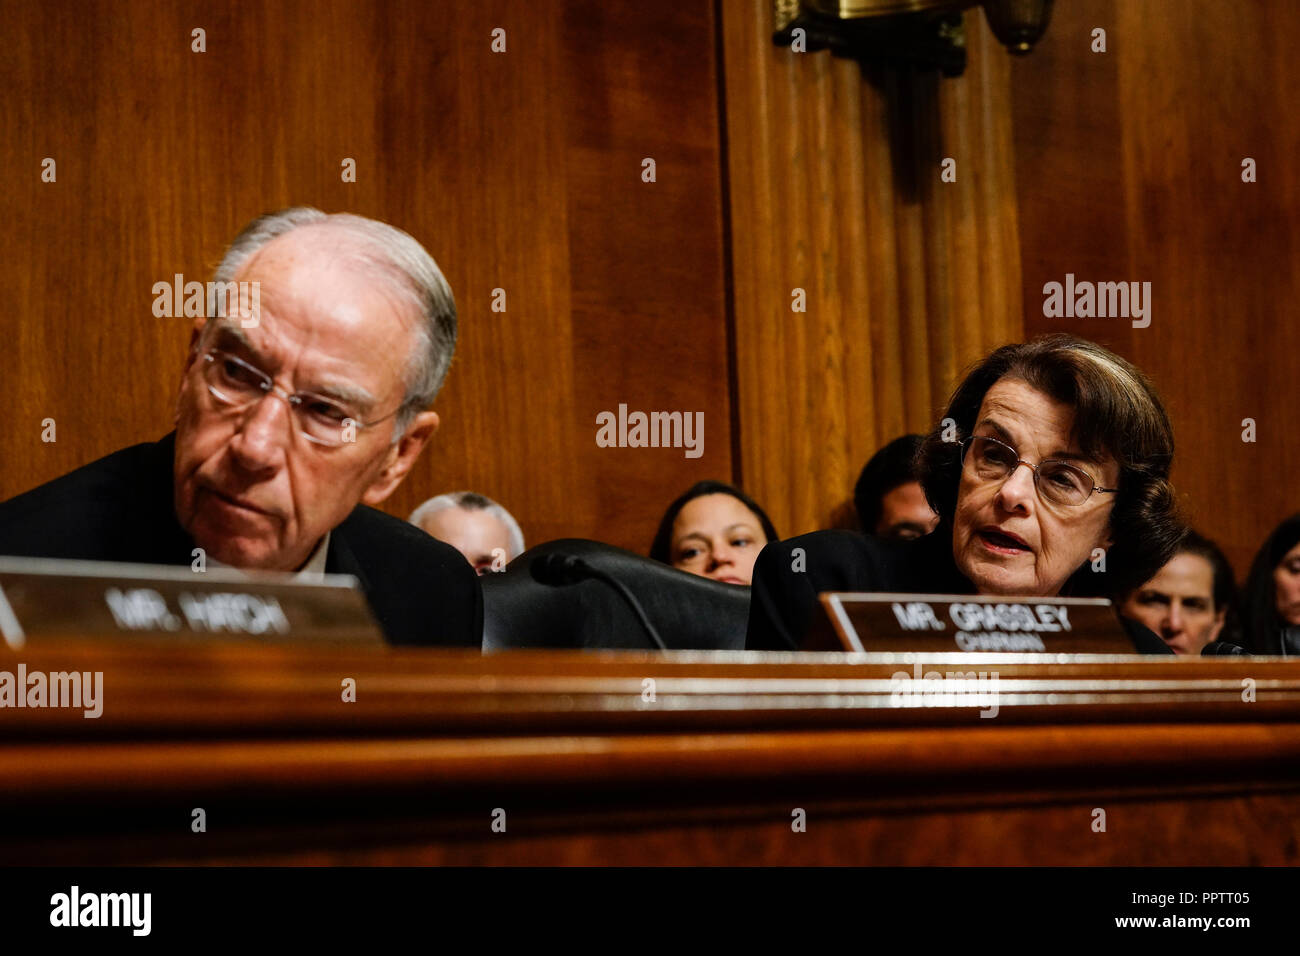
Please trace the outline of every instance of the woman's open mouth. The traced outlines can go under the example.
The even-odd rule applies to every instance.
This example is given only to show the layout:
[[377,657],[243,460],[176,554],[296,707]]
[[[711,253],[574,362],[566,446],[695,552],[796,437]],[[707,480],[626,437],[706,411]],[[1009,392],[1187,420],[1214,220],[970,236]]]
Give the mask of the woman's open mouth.
[[978,536],[988,550],[998,554],[1013,555],[1032,552],[1032,550],[1022,538],[993,527],[986,527],[977,532]]

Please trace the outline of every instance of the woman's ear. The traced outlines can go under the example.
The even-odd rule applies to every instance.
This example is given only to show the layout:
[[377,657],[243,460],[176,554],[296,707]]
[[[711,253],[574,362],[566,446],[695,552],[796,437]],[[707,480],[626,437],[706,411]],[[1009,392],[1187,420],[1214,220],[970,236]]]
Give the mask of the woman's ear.
[[1108,521],[1100,537],[1094,545],[1093,549],[1088,556],[1090,562],[1096,559],[1096,550],[1100,549],[1104,555],[1109,553],[1114,544],[1115,539],[1113,526]]
[[1096,546],[1108,551],[1110,550],[1114,543],[1113,508],[1111,514],[1108,519],[1105,527],[1103,531],[1103,538]]

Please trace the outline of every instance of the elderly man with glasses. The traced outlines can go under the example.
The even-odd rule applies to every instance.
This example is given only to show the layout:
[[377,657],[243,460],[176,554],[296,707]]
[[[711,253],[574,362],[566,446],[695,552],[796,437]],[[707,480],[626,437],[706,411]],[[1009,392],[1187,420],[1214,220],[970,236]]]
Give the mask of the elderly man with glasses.
[[205,563],[319,576],[324,571],[358,576],[388,639],[394,643],[477,646],[481,636],[481,595],[475,575],[456,551],[402,521],[373,509],[401,483],[440,422],[430,407],[449,366],[457,337],[453,295],[435,262],[414,238],[386,224],[360,217],[296,207],[254,220],[231,244],[216,273],[214,287],[258,289],[255,311],[235,313],[225,309],[196,321],[178,392],[174,432],[157,443],[131,446],[0,505],[0,554],[185,565]]

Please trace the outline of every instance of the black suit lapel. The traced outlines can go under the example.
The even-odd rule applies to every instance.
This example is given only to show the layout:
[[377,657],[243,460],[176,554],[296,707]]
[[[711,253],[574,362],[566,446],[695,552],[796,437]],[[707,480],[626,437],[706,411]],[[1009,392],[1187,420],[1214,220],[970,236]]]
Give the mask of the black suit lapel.
[[135,502],[123,502],[123,507],[138,507],[142,513],[135,523],[140,530],[140,537],[134,545],[140,555],[136,560],[169,565],[191,565],[195,559],[193,552],[196,546],[193,540],[180,524],[175,511],[174,490],[174,477],[175,433],[174,430],[147,450],[148,458]]
[[350,547],[346,528],[348,521],[346,520],[331,532],[325,568],[326,573],[349,574],[357,578],[364,592],[370,593],[370,583],[361,564]]

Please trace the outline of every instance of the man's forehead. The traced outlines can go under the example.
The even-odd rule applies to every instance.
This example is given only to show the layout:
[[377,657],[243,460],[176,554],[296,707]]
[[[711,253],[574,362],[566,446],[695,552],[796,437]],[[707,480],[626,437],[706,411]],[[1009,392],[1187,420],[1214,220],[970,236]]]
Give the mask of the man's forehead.
[[469,508],[459,505],[442,508],[431,515],[426,520],[440,521],[444,523],[460,525],[471,525],[505,529],[505,523],[485,509]]
[[239,269],[235,281],[259,283],[263,309],[286,316],[302,310],[314,325],[323,318],[354,325],[390,324],[406,331],[418,314],[418,305],[391,268],[382,265],[382,253],[339,227],[312,224],[277,237],[256,251]]
[[344,228],[326,223],[313,223],[298,227],[269,240],[256,249],[243,264],[242,269],[253,268],[257,263],[290,261],[315,258],[325,262],[353,260],[360,258],[373,243]]
[[926,501],[923,487],[917,479],[911,479],[900,483],[887,490],[882,497],[882,500],[888,499],[891,503],[913,503]]
[[432,526],[434,535],[440,530],[445,534],[458,536],[469,540],[472,545],[487,547],[491,545],[509,543],[509,530],[505,523],[485,510],[477,509],[466,509],[458,506],[443,509],[426,519],[426,526]]
[[257,282],[259,303],[254,323],[222,321],[215,332],[223,341],[234,341],[272,363],[287,358],[287,353],[351,367],[363,367],[379,375],[403,377],[412,350],[419,347],[414,334],[417,314],[413,304],[374,266],[359,260],[335,261],[328,256],[313,256],[309,250],[290,248],[278,252],[270,247],[295,237],[291,234],[272,241],[239,271],[236,282]]
[[256,324],[246,328],[237,320],[229,318],[213,318],[212,343],[220,347],[241,349],[264,361],[278,362],[287,353],[310,349],[320,340],[310,327],[300,328],[297,324],[277,320],[274,313],[266,313]]

